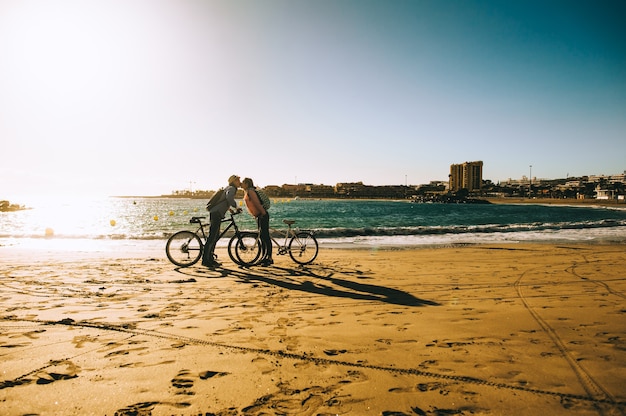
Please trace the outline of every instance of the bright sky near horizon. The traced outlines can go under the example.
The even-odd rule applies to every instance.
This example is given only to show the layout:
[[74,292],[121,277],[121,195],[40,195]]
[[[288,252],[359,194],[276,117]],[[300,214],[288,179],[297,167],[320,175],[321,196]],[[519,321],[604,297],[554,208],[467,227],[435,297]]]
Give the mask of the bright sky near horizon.
[[622,173],[626,166],[626,1],[395,0],[238,0],[0,0],[0,200],[38,194],[160,195],[179,189],[218,189],[232,173],[252,177],[259,186],[299,182],[333,185],[338,182],[362,181],[369,185],[414,184],[447,179],[450,164],[483,159],[485,179],[497,181],[529,175],[540,178]]

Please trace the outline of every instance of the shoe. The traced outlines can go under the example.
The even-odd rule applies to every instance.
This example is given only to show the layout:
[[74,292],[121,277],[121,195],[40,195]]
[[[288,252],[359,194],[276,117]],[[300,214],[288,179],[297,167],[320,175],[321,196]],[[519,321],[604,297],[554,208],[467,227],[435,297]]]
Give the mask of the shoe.
[[212,261],[207,263],[206,262],[202,262],[203,267],[214,268],[221,266],[221,263],[220,263],[216,261]]
[[266,259],[262,260],[259,264],[264,267],[266,267],[272,265],[274,263],[272,259],[270,258],[271,259]]

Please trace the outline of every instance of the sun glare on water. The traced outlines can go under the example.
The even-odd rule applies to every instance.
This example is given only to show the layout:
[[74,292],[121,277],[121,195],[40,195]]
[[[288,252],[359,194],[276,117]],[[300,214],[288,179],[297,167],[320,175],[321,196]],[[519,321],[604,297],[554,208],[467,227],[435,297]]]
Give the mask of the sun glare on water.
[[[151,219],[154,215],[148,208],[143,214],[141,204],[134,205],[129,200],[105,197],[47,197],[33,197],[21,200],[28,209],[10,213],[3,218],[2,234],[8,239],[3,242],[4,246],[18,246],[46,250],[76,252],[89,252],[105,250],[130,250],[134,249],[126,239],[138,218],[143,218],[146,223],[156,223]],[[129,205],[133,206],[133,212],[129,212]]]
[[105,235],[110,232],[117,224],[115,208],[110,199],[104,198],[90,198],[68,197],[59,198],[41,197],[32,199],[25,205],[31,209],[22,212],[21,227],[25,233],[35,237],[45,237],[49,238],[60,237],[72,238],[80,236],[95,237]]

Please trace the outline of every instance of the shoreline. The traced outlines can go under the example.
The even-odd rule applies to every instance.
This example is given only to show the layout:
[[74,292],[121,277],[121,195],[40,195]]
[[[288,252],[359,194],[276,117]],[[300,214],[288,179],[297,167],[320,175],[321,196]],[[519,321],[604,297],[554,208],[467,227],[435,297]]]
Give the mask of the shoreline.
[[588,206],[616,207],[626,209],[626,203],[615,200],[578,199],[567,199],[545,198],[536,198],[530,199],[526,198],[486,197],[484,198],[480,198],[495,204],[531,204],[554,205]]
[[[520,232],[460,233],[424,235],[386,236],[334,237],[318,238],[320,250],[415,250],[469,247],[478,247],[492,245],[512,246],[522,244],[552,245],[557,244],[582,244],[592,246],[626,244],[626,227],[612,227],[594,229],[594,233],[590,235],[588,229],[573,229],[551,230],[530,234],[525,231]],[[145,256],[157,256],[164,255],[167,238],[134,239],[130,238],[71,238],[42,236],[23,238],[0,238],[0,255],[5,256],[12,252],[57,255],[73,255],[77,253],[106,255],[110,254],[123,255],[127,253],[135,253]],[[225,249],[230,239],[224,238],[218,241],[218,248]]]

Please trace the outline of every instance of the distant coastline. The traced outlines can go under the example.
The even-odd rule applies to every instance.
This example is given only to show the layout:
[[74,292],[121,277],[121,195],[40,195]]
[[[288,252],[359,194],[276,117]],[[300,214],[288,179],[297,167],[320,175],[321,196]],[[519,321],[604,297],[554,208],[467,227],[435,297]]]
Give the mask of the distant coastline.
[[[458,203],[481,204],[532,204],[555,205],[592,206],[618,207],[626,209],[626,204],[617,200],[608,200],[564,198],[560,199],[556,198],[532,198],[510,197],[481,197],[479,198],[467,198],[464,202],[463,200],[446,202],[442,201],[434,201],[429,203]],[[296,197],[300,200],[346,200],[363,201],[367,200],[378,201],[399,201],[414,202],[410,199],[386,198],[365,198],[343,197],[336,196],[334,197]],[[146,195],[142,196],[137,195],[133,196],[112,196],[115,198],[134,199],[157,199],[161,198],[166,199],[208,199],[208,196],[157,195]],[[280,199],[285,197],[275,197]]]
[[[470,186],[459,188],[454,182],[432,181],[428,184],[416,185],[368,185],[361,182],[340,182],[333,186],[321,184],[305,183],[274,185],[268,185],[262,188],[270,198],[302,198],[312,200],[320,199],[357,200],[408,200],[418,203],[457,203],[470,204],[493,203],[541,203],[579,205],[584,204],[613,206],[626,203],[626,173],[614,175],[600,175],[562,178],[558,179],[543,179],[524,177],[520,180],[510,180],[496,183],[478,177]],[[215,190],[181,189],[159,197],[166,198],[209,199],[214,194]],[[239,189],[236,198],[243,198],[243,192]]]

